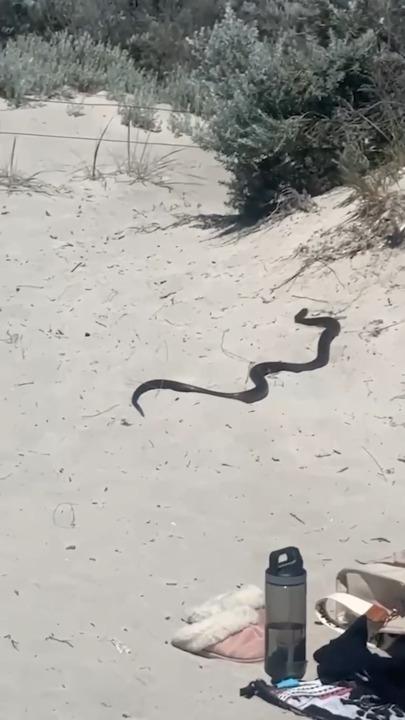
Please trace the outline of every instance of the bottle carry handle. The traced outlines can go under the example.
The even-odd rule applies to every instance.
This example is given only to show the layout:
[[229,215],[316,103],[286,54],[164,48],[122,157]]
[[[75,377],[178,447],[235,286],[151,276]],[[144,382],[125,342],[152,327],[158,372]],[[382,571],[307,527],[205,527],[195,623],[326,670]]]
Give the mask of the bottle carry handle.
[[296,573],[299,574],[303,571],[303,560],[300,552],[297,547],[290,546],[271,553],[269,559],[269,570],[271,574],[277,575],[282,571],[287,569],[296,568]]

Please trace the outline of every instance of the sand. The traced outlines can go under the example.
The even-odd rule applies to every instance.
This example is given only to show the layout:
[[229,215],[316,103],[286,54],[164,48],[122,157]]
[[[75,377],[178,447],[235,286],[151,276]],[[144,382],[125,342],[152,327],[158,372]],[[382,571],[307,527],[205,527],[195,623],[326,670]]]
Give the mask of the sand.
[[[40,172],[35,181],[47,184],[0,195],[2,264],[0,311],[2,426],[0,482],[1,574],[0,717],[75,720],[184,718],[234,720],[278,715],[258,700],[239,700],[239,687],[263,673],[261,668],[203,660],[170,647],[170,639],[189,606],[244,583],[262,584],[269,550],[296,543],[304,555],[309,581],[309,656],[331,633],[314,625],[313,600],[333,590],[336,571],[359,558],[374,558],[403,547],[404,403],[405,396],[404,301],[405,264],[399,251],[341,261],[331,267],[319,264],[275,292],[271,291],[300,266],[290,255],[316,233],[332,230],[347,214],[340,191],[321,198],[312,213],[301,213],[240,237],[218,238],[208,222],[177,223],[181,216],[226,212],[225,173],[212,157],[193,146],[176,154],[163,179],[171,186],[131,183],[126,176],[113,174],[126,153],[125,144],[102,143],[98,163],[101,176],[94,182],[87,177],[94,141],[18,137],[15,161],[21,177]],[[156,375],[227,390],[245,388],[249,363],[264,360],[306,361],[314,356],[319,330],[295,326],[292,317],[303,306],[313,313],[336,312],[343,330],[333,345],[330,365],[318,372],[272,378],[269,398],[253,406],[215,398],[160,392],[143,396],[144,420],[131,407],[131,394],[137,384]],[[13,110],[1,107],[1,131],[96,137],[112,117],[106,138],[125,139],[126,133],[112,107],[87,107],[79,118],[68,114],[64,105],[48,104]],[[149,141],[191,145],[187,137],[175,139],[165,127]],[[1,166],[7,165],[13,136],[1,135]],[[173,149],[156,147],[156,158]]]

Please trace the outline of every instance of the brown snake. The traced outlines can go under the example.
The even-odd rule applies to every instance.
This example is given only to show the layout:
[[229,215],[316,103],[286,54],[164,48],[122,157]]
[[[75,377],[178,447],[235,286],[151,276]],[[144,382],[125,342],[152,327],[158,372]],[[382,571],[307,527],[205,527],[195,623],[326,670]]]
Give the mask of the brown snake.
[[330,356],[330,347],[334,338],[339,335],[341,327],[339,322],[335,317],[327,316],[307,318],[307,309],[302,309],[293,317],[296,323],[324,328],[319,338],[316,357],[312,360],[302,363],[279,361],[269,361],[256,364],[249,370],[249,376],[254,385],[251,389],[235,392],[225,392],[212,390],[177,381],[162,379],[149,380],[139,385],[132,395],[132,403],[135,409],[144,417],[144,413],[138,401],[142,394],[151,390],[169,389],[178,392],[197,393],[229,399],[238,400],[245,403],[253,403],[263,399],[268,395],[269,388],[266,376],[284,371],[294,373],[306,372],[321,368],[328,364]]

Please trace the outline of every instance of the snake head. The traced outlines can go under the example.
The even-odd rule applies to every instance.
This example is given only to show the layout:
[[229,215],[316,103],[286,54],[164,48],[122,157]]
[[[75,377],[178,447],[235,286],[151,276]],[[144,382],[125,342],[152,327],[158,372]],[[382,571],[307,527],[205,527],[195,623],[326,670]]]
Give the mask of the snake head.
[[299,322],[306,317],[308,313],[308,309],[307,308],[303,308],[296,314],[294,318],[295,322]]

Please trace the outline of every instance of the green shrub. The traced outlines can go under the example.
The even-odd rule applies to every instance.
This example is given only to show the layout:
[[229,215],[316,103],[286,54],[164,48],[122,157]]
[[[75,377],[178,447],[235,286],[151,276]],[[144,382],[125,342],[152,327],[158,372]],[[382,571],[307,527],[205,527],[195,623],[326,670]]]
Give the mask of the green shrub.
[[[209,98],[204,95],[204,90],[196,75],[196,72],[189,66],[180,66],[168,74],[162,87],[162,96],[166,102],[170,104],[175,111],[169,115],[168,126],[175,135],[185,134],[191,136],[195,135],[197,128],[201,126],[199,118],[208,111],[208,104]],[[182,109],[184,113],[177,112]]]
[[150,87],[149,100],[156,89],[156,79],[145,72],[138,70],[127,52],[111,45],[94,41],[88,33],[83,33],[74,37],[63,31],[55,34],[48,40],[32,34],[21,36],[8,41],[0,56],[0,94],[17,105],[24,103],[25,97],[32,94],[47,97],[70,90],[82,92],[95,92],[99,90],[106,90],[112,98],[120,98],[126,93],[133,93],[133,103],[136,97],[135,93],[146,92],[145,88]]
[[210,32],[200,30],[190,41],[193,59],[197,67],[196,80],[204,96],[209,99],[204,114],[208,126],[200,141],[209,149],[213,150],[231,173],[231,202],[239,210],[255,216],[270,211],[286,188],[316,194],[340,182],[339,157],[349,138],[361,140],[372,165],[378,162],[379,151],[390,140],[383,128],[386,118],[381,118],[381,109],[376,109],[377,88],[375,78],[375,69],[382,56],[376,33],[371,30],[345,35],[341,24],[341,37],[330,31],[327,44],[324,32],[320,40],[310,32],[304,37],[294,29],[285,31],[276,41],[262,39],[256,22],[243,22],[229,6],[224,17]]
[[127,50],[138,65],[157,73],[162,77],[187,56],[186,37],[202,26],[211,26],[221,16],[223,9],[223,0],[143,0],[139,3],[132,0],[0,0],[0,39],[6,39],[22,33],[35,33],[49,40],[55,32],[66,31],[72,35],[87,33],[96,41],[113,44]]
[[[139,74],[130,92],[121,96],[122,104],[119,109],[123,124],[127,126],[130,125],[149,131],[154,132],[161,130],[160,124],[155,106],[159,98],[159,89],[157,83],[156,78],[145,72],[139,71]],[[114,97],[118,98],[117,93]]]
[[317,193],[341,181],[347,149],[361,147],[369,173],[380,164],[393,144],[402,146],[405,129],[404,93],[405,89],[405,8],[401,0],[237,0],[226,6],[224,0],[127,0],[0,0],[0,38],[16,36],[5,44],[0,60],[0,93],[18,105],[30,94],[47,96],[72,90],[91,92],[104,89],[119,102],[123,122],[152,131],[160,127],[154,107],[160,99],[187,113],[170,115],[172,131],[189,133],[198,143],[215,152],[231,174],[230,201],[236,208],[253,216],[267,212],[280,205],[280,198]]

